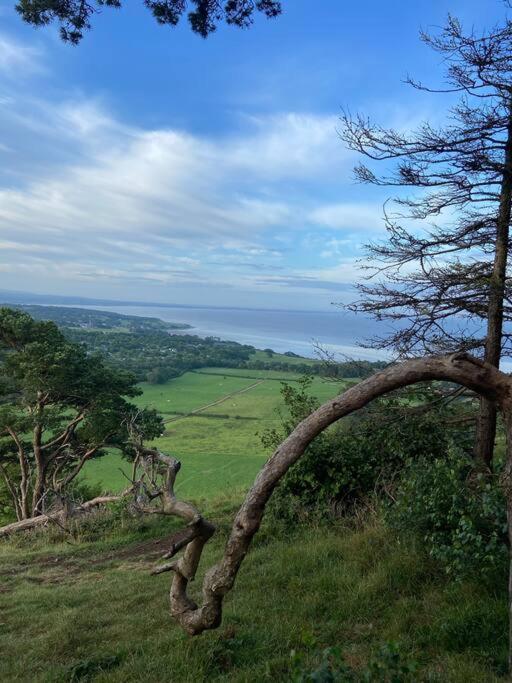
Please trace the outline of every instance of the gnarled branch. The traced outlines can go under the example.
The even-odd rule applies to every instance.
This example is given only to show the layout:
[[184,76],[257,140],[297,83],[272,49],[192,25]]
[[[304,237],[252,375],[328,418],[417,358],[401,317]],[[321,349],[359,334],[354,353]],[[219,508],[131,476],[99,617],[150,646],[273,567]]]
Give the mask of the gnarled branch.
[[[157,572],[173,570],[174,574],[170,595],[171,614],[187,633],[194,635],[215,628],[221,623],[223,598],[233,586],[238,572],[253,537],[260,527],[266,505],[274,489],[289,468],[299,459],[313,439],[335,421],[363,407],[373,400],[391,391],[419,382],[434,380],[448,380],[464,386],[496,402],[511,422],[512,380],[494,367],[465,354],[455,354],[448,356],[411,360],[388,368],[359,383],[320,407],[298,425],[288,437],[276,450],[261,470],[234,520],[230,536],[227,542],[222,559],[205,574],[202,590],[203,598],[200,607],[187,595],[188,581],[195,575],[206,536],[195,537],[189,531],[191,540],[182,561],[162,566]],[[195,508],[191,507],[187,514],[192,515]]]

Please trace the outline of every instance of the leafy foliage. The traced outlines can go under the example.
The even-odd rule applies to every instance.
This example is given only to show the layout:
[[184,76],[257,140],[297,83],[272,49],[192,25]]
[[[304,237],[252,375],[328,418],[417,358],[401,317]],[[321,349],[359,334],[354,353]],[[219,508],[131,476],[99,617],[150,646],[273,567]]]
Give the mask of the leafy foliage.
[[141,331],[130,333],[121,333],[97,331],[66,330],[65,334],[70,340],[81,343],[91,352],[99,353],[117,368],[129,369],[141,381],[147,381],[153,384],[159,384],[181,375],[186,371],[210,366],[237,367],[245,362],[254,351],[254,347],[212,337],[203,338],[186,334],[172,335],[162,331]]
[[[406,463],[420,457],[430,460],[441,458],[455,438],[470,445],[470,434],[467,429],[463,435],[457,427],[448,426],[445,419],[455,410],[439,402],[435,387],[427,386],[408,393],[402,392],[391,397],[374,402],[370,407],[317,437],[300,460],[286,474],[270,502],[271,509],[280,517],[296,517],[300,512],[310,514],[314,511],[324,514],[330,509],[341,511],[347,510],[367,495],[385,491]],[[276,447],[293,429],[297,424],[317,407],[317,401],[310,394],[311,378],[305,376],[296,388],[284,383],[282,393],[288,413],[280,430],[272,430],[263,435],[263,444]]]
[[459,579],[469,574],[488,575],[505,569],[508,555],[506,506],[504,494],[497,477],[474,472],[474,462],[458,449],[450,449],[445,456],[430,461],[424,457],[409,463],[403,474],[397,495],[397,503],[391,507],[388,515],[391,524],[400,531],[411,532],[420,536],[432,557],[440,562],[452,577]]
[[[16,9],[25,22],[41,27],[56,21],[60,26],[61,38],[66,42],[78,45],[85,31],[91,29],[91,18],[104,7],[108,7],[118,9],[122,7],[122,0],[19,0]],[[281,12],[281,3],[277,0],[191,0],[193,8],[187,14],[191,30],[205,38],[216,30],[218,24],[222,22],[242,28],[248,28],[253,22],[255,13],[260,12],[268,18],[277,17]],[[189,4],[186,0],[144,0],[144,4],[152,13],[158,23],[163,25],[176,26],[185,13]]]
[[86,461],[105,454],[107,447],[116,447],[130,455],[128,424],[136,421],[144,438],[153,438],[162,433],[162,421],[151,411],[139,411],[126,400],[140,394],[135,377],[125,370],[110,368],[98,355],[88,355],[84,347],[69,342],[52,322],[35,321],[27,313],[7,308],[0,308],[0,346],[2,353],[3,394],[0,405],[0,472],[8,489],[18,518],[25,518],[41,512],[56,495],[62,495],[78,474]]

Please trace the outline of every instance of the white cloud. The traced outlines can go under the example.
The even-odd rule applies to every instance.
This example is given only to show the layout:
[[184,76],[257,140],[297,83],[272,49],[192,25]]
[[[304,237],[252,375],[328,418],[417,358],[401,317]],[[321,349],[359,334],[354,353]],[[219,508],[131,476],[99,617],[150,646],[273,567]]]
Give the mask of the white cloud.
[[21,43],[6,35],[0,34],[0,73],[13,78],[26,74],[40,72],[44,70],[43,59],[43,53],[38,47],[30,46]]
[[[48,171],[21,187],[0,190],[0,229],[4,234],[37,232],[55,236],[68,236],[74,248],[76,235],[108,235],[119,240],[143,235],[147,238],[171,238],[182,244],[194,238],[201,240],[203,246],[220,243],[229,238],[235,238],[249,246],[257,246],[258,233],[273,226],[290,224],[296,211],[292,205],[269,194],[266,185],[268,177],[287,173],[295,179],[312,180],[323,162],[324,172],[336,162],[325,153],[328,140],[326,122],[316,117],[286,115],[269,119],[266,126],[258,119],[256,135],[250,130],[245,138],[214,140],[189,134],[178,130],[143,130],[130,128],[118,122],[92,103],[57,106],[51,114],[51,137],[60,138],[61,134],[74,139],[77,162]],[[44,120],[28,121],[27,129],[34,123],[40,135],[49,123]],[[307,139],[312,130],[312,137],[299,148],[299,138]]]
[[374,205],[351,203],[344,203],[328,204],[315,209],[308,215],[311,221],[319,226],[337,230],[360,231],[365,231],[369,232],[382,230],[384,226],[382,206]]
[[349,248],[353,246],[353,241],[350,239],[341,239],[333,238],[327,240],[324,244],[324,249],[320,252],[321,258],[330,258],[339,257],[346,253]]
[[328,166],[339,165],[340,161],[346,159],[348,154],[339,143],[336,134],[337,117],[294,113],[286,113],[267,117],[250,117],[249,121],[255,129],[254,134],[232,141],[227,147],[227,154],[231,163],[273,179],[284,177],[288,178],[311,177],[318,173],[323,173]]
[[[343,172],[348,161],[336,138],[333,117],[289,113],[245,121],[245,131],[207,137],[172,128],[144,129],[119,122],[96,100],[66,102],[55,105],[15,98],[0,113],[14,134],[9,137],[13,167],[22,156],[31,154],[30,141],[45,152],[41,163],[23,167],[18,181],[0,184],[0,239],[6,246],[1,271],[30,289],[32,282],[83,283],[109,287],[184,287],[203,286],[270,292],[342,291],[348,280],[338,272],[303,270],[293,266],[293,249],[302,249],[301,232],[317,226],[327,229],[368,227],[374,216],[374,207],[354,204],[318,204],[317,194],[324,196],[329,179]],[[332,236],[309,250],[310,264],[323,251],[331,250],[333,258],[342,256],[344,239]]]

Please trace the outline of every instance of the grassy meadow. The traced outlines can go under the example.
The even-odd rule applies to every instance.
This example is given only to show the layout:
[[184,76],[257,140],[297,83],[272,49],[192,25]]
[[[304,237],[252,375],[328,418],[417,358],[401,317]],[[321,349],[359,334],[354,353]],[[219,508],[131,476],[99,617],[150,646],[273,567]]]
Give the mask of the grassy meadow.
[[[287,530],[268,518],[259,532],[227,600],[221,627],[195,638],[185,635],[168,614],[169,575],[150,576],[150,571],[165,548],[165,540],[178,523],[169,519],[129,520],[112,513],[112,517],[87,523],[74,540],[64,539],[55,532],[18,538],[0,545],[0,680],[54,683],[74,681],[176,683],[295,681],[290,652],[296,651],[304,671],[318,667],[324,647],[338,646],[350,667],[359,671],[388,642],[396,643],[402,658],[418,667],[413,680],[445,683],[490,683],[505,679],[507,618],[505,581],[502,592],[480,581],[451,582],[417,547],[397,540],[372,513],[353,523]],[[218,532],[206,548],[194,593],[199,595],[202,573],[219,557],[236,507],[228,498],[206,506],[204,513],[218,525]]]
[[[262,432],[279,424],[279,410],[282,406],[281,381],[295,382],[300,375],[273,371],[208,368],[203,371],[189,372],[162,385],[140,384],[144,394],[135,400],[139,405],[154,408],[166,419],[166,430],[164,436],[155,442],[159,448],[176,456],[182,461],[183,467],[177,482],[176,490],[181,495],[212,499],[221,493],[246,490],[269,454],[262,446],[260,436]],[[112,453],[105,457],[89,463],[84,471],[85,481],[107,490],[118,491],[126,486],[126,478],[121,472],[129,473],[129,466],[118,454]],[[322,402],[341,392],[348,382],[330,382],[320,378],[314,378],[311,392]]]

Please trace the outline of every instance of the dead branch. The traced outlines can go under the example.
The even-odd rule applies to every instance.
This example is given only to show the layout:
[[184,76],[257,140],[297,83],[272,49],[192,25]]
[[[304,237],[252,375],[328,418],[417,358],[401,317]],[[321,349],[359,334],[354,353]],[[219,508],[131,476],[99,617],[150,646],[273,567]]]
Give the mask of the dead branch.
[[55,523],[62,528],[66,530],[64,525],[66,520],[70,518],[78,518],[103,505],[119,501],[126,497],[134,490],[131,486],[130,488],[117,495],[110,495],[100,496],[80,504],[75,507],[71,507],[65,504],[58,510],[53,513],[45,514],[19,521],[0,527],[0,538],[8,536],[18,532],[46,526],[51,523]]
[[[191,504],[177,498],[174,491],[174,484],[182,463],[178,460],[157,450],[140,447],[139,452],[147,472],[149,467],[156,465],[157,471],[163,479],[163,484],[156,494],[160,497],[161,507],[156,511],[161,514],[181,517],[188,522],[187,527],[179,531],[172,537],[170,546],[162,559],[169,559],[185,547],[185,553],[179,560],[171,564],[158,567],[152,572],[156,574],[171,570],[175,572],[175,581],[181,586],[186,586],[188,582],[194,579],[204,546],[215,531],[215,527],[201,516],[200,512]],[[186,596],[182,598],[179,593],[175,599],[175,603],[179,603],[179,609],[189,609],[192,603]]]

